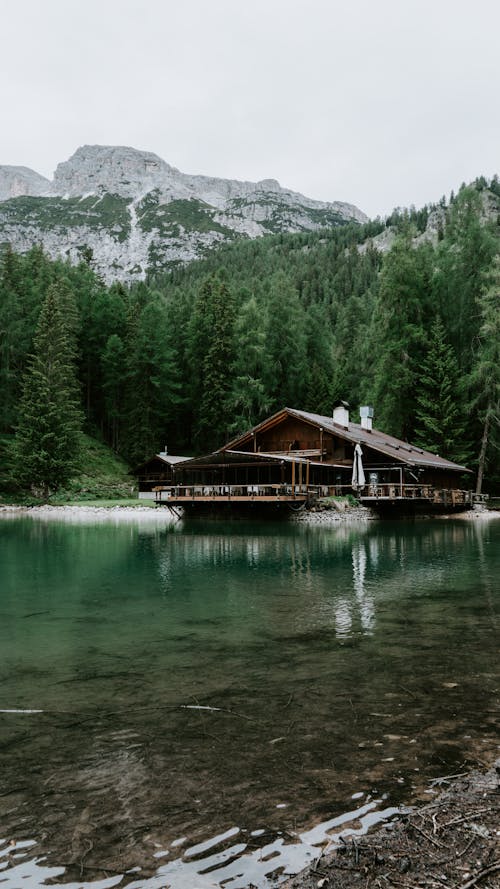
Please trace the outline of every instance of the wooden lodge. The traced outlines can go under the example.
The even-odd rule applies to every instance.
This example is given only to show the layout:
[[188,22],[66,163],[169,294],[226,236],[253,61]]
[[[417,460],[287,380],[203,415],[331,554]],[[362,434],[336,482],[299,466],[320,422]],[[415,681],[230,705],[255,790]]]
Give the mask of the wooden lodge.
[[133,470],[133,475],[137,477],[138,481],[138,490],[140,499],[155,499],[156,495],[154,489],[161,485],[171,485],[175,482],[173,471],[175,466],[188,460],[188,457],[170,455],[166,450],[155,455]]
[[272,506],[281,509],[298,509],[311,505],[321,497],[354,494],[361,503],[381,509],[406,506],[448,510],[468,508],[472,503],[472,492],[466,489],[463,480],[470,471],[459,465],[372,428],[372,408],[361,408],[362,424],[350,423],[347,404],[341,402],[330,417],[289,408],[281,410],[211,454],[179,462],[172,466],[172,483],[154,486],[157,503],[199,511],[203,506],[212,508]]

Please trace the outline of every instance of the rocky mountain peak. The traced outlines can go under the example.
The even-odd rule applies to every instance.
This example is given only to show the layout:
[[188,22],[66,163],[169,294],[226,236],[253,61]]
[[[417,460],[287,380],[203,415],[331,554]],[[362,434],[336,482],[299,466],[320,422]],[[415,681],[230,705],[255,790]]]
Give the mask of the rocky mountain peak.
[[123,146],[83,145],[67,161],[57,164],[51,191],[55,194],[73,196],[104,192],[132,198],[161,186],[166,181],[180,172],[169,165],[156,154]]
[[0,167],[0,242],[10,242],[15,250],[24,252],[37,242],[53,257],[63,256],[77,262],[90,252],[94,267],[108,283],[114,280],[130,281],[143,279],[151,271],[164,271],[200,258],[218,245],[243,237],[253,238],[269,234],[310,231],[350,222],[364,222],[368,219],[356,206],[341,202],[320,202],[282,187],[275,178],[253,182],[182,173],[154,153],[123,146],[83,145],[67,160],[58,164],[52,182],[24,167]]

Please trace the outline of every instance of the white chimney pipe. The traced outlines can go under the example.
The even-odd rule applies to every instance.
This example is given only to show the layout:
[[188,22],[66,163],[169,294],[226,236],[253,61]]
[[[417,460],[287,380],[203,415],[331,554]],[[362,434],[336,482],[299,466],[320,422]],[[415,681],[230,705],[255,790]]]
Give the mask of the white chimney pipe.
[[361,427],[367,431],[371,432],[374,412],[373,407],[364,405],[366,406],[360,406]]
[[348,429],[349,422],[349,406],[347,402],[340,402],[334,406],[333,415],[333,422],[338,425]]

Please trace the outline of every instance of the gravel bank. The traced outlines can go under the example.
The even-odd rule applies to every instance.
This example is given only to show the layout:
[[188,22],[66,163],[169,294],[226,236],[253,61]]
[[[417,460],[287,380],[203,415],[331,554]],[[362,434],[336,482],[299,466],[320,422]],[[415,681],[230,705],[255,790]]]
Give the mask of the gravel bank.
[[291,515],[291,520],[311,524],[334,524],[356,522],[366,522],[376,520],[379,518],[376,512],[366,507],[346,507],[345,509],[327,508],[317,507],[310,510],[305,509]]
[[36,519],[63,520],[74,522],[102,521],[125,522],[136,521],[163,524],[170,524],[176,522],[177,518],[171,514],[168,509],[154,509],[150,507],[140,506],[135,507],[127,506],[101,507],[91,506],[58,506],[45,505],[33,507],[13,506],[0,506],[0,518],[17,517],[30,517]]

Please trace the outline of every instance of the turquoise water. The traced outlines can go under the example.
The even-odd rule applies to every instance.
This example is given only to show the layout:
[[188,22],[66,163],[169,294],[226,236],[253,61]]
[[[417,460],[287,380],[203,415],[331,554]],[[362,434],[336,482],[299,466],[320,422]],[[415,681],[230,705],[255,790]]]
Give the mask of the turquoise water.
[[51,876],[67,886],[199,887],[274,885],[273,877],[299,869],[319,851],[314,844],[365,826],[423,793],[429,779],[461,770],[467,763],[487,760],[498,747],[499,687],[500,521],[443,520],[326,527],[282,523],[70,524],[25,518],[0,521],[0,799],[0,888],[39,887]]

